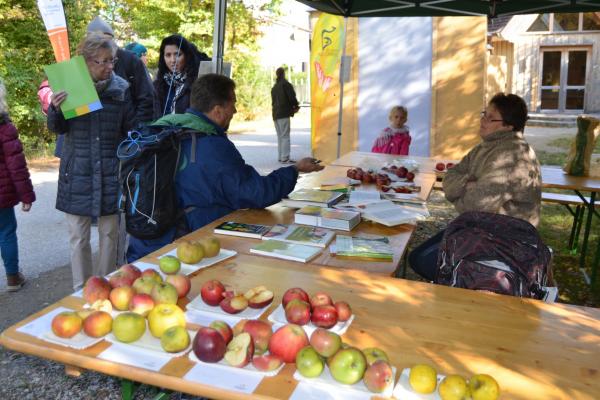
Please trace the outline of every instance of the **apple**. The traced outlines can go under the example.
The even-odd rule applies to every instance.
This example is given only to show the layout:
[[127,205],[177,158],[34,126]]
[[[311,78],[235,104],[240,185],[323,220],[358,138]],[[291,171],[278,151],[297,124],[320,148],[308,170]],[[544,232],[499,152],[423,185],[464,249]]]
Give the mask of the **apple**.
[[408,182],[412,182],[414,180],[415,174],[412,172],[407,172],[406,177],[405,177]]
[[476,374],[470,378],[469,382],[469,386],[471,394],[473,400],[494,400],[498,398],[500,391],[499,385],[495,379],[491,376],[487,374]]
[[315,350],[318,354],[322,356],[327,358],[333,355],[341,348],[342,340],[340,336],[336,333],[327,330],[322,328],[318,328],[313,331],[310,337],[310,344]]
[[132,312],[126,312],[118,315],[113,319],[112,333],[120,342],[129,343],[133,342],[141,338],[144,334],[146,330],[146,319],[139,314]]
[[250,334],[254,343],[254,351],[256,355],[260,355],[268,351],[269,341],[273,333],[271,325],[269,323],[259,320],[249,320],[245,319],[236,324],[233,330],[233,334],[236,335],[243,332],[246,332]]
[[164,331],[164,332],[160,339],[162,349],[170,353],[175,353],[183,351],[189,346],[190,342],[190,337],[188,332],[185,327],[179,326],[173,326]]
[[238,295],[226,298],[222,300],[219,304],[222,310],[228,313],[232,314],[236,314],[244,310],[248,307],[248,300],[242,295]]
[[167,275],[165,279],[166,282],[174,286],[177,292],[179,298],[183,298],[187,296],[191,288],[191,282],[190,278],[185,275],[179,274],[173,275]]
[[299,325],[303,325],[308,324],[311,318],[310,305],[306,302],[299,299],[293,299],[287,304],[285,308],[285,312],[286,320],[291,323]]
[[208,326],[218,331],[222,336],[226,345],[229,343],[233,337],[234,333],[232,329],[226,322],[218,320],[214,321],[212,321]]
[[133,297],[136,293],[134,289],[130,286],[120,286],[112,289],[109,296],[110,301],[114,308],[120,311],[124,311],[129,309],[129,305]]
[[328,294],[321,292],[319,292],[315,294],[310,298],[310,302],[311,308],[312,308],[323,305],[332,305],[333,307],[333,302],[331,298]]
[[294,363],[298,352],[310,343],[304,330],[301,326],[293,324],[288,324],[279,328],[271,337],[269,341],[269,352],[274,355],[279,357],[284,363]]
[[219,253],[221,248],[220,246],[220,242],[217,238],[213,236],[209,236],[201,239],[197,242],[203,249],[204,253],[204,257],[209,258],[216,257]]
[[152,289],[151,296],[156,304],[176,304],[178,299],[178,294],[176,288],[171,284],[166,282],[162,282],[156,284]]
[[115,273],[109,276],[109,281],[110,285],[114,288],[122,286],[131,286],[135,280],[141,276],[141,272],[135,265],[131,264],[125,264],[118,269]]
[[454,167],[455,164],[451,162],[450,162],[446,164],[446,169],[450,169]]
[[133,277],[133,281],[139,277],[141,276],[141,271],[138,267],[133,264],[123,264],[118,270],[132,277]]
[[141,294],[146,294],[150,295],[154,286],[158,283],[154,277],[148,276],[142,276],[135,280],[132,286],[136,292],[136,293]]
[[163,279],[160,274],[160,273],[153,269],[149,268],[145,270],[142,273],[141,277],[150,277],[154,279],[156,281],[155,282],[159,283],[163,281]]
[[311,316],[311,322],[316,326],[323,328],[328,329],[336,325],[338,321],[338,317],[336,309],[333,305],[320,305],[313,308]]
[[324,363],[320,356],[317,352],[313,347],[309,345],[304,347],[297,353],[295,362],[298,372],[305,377],[312,378],[320,376],[324,369]]
[[438,388],[438,392],[442,400],[462,400],[466,398],[470,398],[470,390],[467,382],[463,376],[457,375],[448,375],[443,379]]
[[93,311],[83,322],[83,330],[85,334],[91,337],[97,338],[102,337],[111,332],[112,328],[113,320],[111,314],[104,311]]
[[438,162],[437,164],[436,162],[435,169],[439,171],[444,171],[446,169],[446,165],[442,162]]
[[354,347],[347,347],[349,348],[339,350],[333,357],[329,363],[329,366],[332,377],[337,381],[341,383],[351,385],[357,383],[362,379],[367,367],[366,359],[361,351]]
[[386,353],[381,349],[374,347],[370,347],[372,348],[366,348],[362,350],[365,357],[368,365],[372,365],[375,361],[381,360],[385,361],[389,363],[389,359]]
[[338,316],[338,321],[343,322],[349,320],[352,315],[352,311],[351,308],[347,302],[343,301],[337,301],[339,302],[335,302],[334,306],[337,312]]
[[83,297],[87,304],[91,304],[98,300],[105,300],[109,298],[110,291],[112,288],[109,283],[105,278],[97,276],[92,276],[87,280],[83,289]]
[[53,333],[57,336],[61,338],[70,338],[74,336],[81,331],[83,323],[82,319],[77,312],[71,311],[63,311],[54,317],[51,323],[51,328]]
[[394,383],[394,374],[392,368],[388,362],[383,360],[378,360],[367,367],[363,377],[363,382],[369,391],[376,393],[381,393],[383,392]]
[[269,290],[264,286],[259,286],[244,292],[244,297],[248,300],[248,304],[250,308],[258,309],[262,308],[268,305],[272,302],[274,296],[273,292]]
[[192,347],[194,353],[199,360],[210,363],[216,363],[222,359],[226,351],[226,344],[220,332],[210,327],[201,327],[196,334]]
[[255,356],[252,360],[252,364],[257,370],[266,372],[273,371],[280,367],[283,363],[279,357],[269,354],[265,354],[267,355]]
[[401,178],[405,178],[408,171],[404,166],[399,166],[395,171],[396,175]]
[[292,300],[297,298],[308,303],[309,301],[309,297],[308,295],[303,289],[299,288],[289,288],[284,294],[282,298],[282,304],[284,308],[285,308],[288,303]]
[[97,300],[90,305],[89,309],[93,311],[104,311],[108,313],[111,313],[113,309],[112,303],[108,299],[104,299],[102,300]]
[[211,280],[204,283],[201,288],[200,292],[202,300],[207,304],[213,306],[218,306],[224,297],[225,287],[220,281],[216,280]]
[[230,365],[234,367],[242,368],[251,362],[254,352],[254,344],[252,338],[249,333],[243,332],[233,338],[227,346],[227,349],[224,356],[225,361]]
[[186,327],[185,314],[176,304],[157,304],[150,312],[147,317],[148,321],[148,325],[151,333],[155,338],[160,338],[167,329],[173,326],[179,326]]
[[412,367],[409,374],[409,382],[412,389],[416,392],[420,394],[426,394],[433,393],[437,386],[437,375],[436,370],[432,367],[428,365],[424,364],[417,364]]
[[96,311],[89,308],[87,309],[81,310],[76,312],[79,317],[83,320],[93,312]]
[[[176,252],[177,257],[171,256],[169,257],[175,258],[186,264],[195,264],[201,261],[205,256],[203,247],[199,244],[194,242],[188,241],[183,241],[178,244]],[[167,270],[171,270],[173,272],[168,272],[162,269],[162,261],[161,263],[161,270],[166,273],[175,273],[179,271],[180,265],[178,266],[171,260]],[[164,259],[167,257],[162,257],[161,261]]]
[[174,274],[178,273],[181,267],[181,261],[176,257],[171,255],[167,255],[160,258],[159,263],[159,267],[162,272],[166,274]]
[[155,304],[154,301],[150,295],[141,293],[138,293],[133,296],[129,305],[129,311],[131,311],[146,317],[150,311],[154,308]]

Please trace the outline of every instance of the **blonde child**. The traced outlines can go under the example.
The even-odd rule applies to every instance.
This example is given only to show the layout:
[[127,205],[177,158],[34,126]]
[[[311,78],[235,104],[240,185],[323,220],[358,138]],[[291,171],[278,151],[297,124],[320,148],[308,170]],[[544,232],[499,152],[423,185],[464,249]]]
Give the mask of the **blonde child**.
[[383,130],[376,139],[372,148],[372,152],[400,155],[408,155],[411,138],[409,131],[409,127],[405,125],[408,116],[408,112],[406,108],[402,106],[395,106],[390,110],[389,117],[390,125]]

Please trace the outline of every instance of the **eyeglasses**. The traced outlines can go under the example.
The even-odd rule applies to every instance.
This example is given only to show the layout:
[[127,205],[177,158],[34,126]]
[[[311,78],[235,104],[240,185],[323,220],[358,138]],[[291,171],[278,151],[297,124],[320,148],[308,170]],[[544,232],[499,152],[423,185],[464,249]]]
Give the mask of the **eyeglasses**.
[[485,111],[481,111],[480,115],[481,119],[483,119],[488,122],[504,122],[504,120],[500,119],[491,119],[488,115],[487,116]]
[[100,61],[96,60],[90,60],[92,61],[96,64],[100,66],[111,65],[113,65],[114,66],[118,60],[118,59],[116,56],[115,58],[107,60]]

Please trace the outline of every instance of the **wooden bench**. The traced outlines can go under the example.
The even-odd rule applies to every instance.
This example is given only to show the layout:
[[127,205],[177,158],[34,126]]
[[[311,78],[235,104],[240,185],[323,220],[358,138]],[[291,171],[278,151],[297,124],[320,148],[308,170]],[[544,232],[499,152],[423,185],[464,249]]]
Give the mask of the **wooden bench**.
[[[586,208],[586,205],[580,197],[576,195],[546,192],[542,192],[542,201],[549,203],[560,204],[566,207],[569,212],[574,216],[568,247],[571,252],[576,251],[578,239],[583,221]],[[589,204],[590,198],[585,198]],[[574,211],[571,206],[576,206]],[[596,204],[597,208],[600,204]]]

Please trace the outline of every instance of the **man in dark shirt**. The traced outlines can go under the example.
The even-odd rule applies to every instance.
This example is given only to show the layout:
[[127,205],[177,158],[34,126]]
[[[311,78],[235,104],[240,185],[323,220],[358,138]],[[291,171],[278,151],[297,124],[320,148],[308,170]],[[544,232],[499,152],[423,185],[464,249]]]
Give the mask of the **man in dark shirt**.
[[299,109],[299,104],[293,87],[285,78],[285,70],[281,67],[276,70],[276,82],[271,91],[272,105],[272,110],[273,118],[278,138],[278,161],[282,163],[296,163],[290,157],[290,119]]

